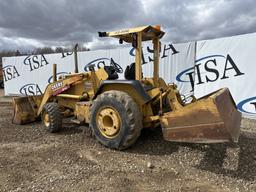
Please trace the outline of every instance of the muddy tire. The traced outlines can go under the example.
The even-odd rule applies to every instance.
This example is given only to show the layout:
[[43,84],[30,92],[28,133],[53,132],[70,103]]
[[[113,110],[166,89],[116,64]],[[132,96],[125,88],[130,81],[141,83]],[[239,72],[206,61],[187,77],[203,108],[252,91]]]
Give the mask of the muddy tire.
[[41,117],[42,121],[44,125],[47,129],[49,132],[54,133],[59,131],[62,127],[62,118],[63,120],[62,114],[57,103],[52,102],[50,103],[46,103],[44,106]]
[[92,133],[100,143],[109,148],[120,150],[126,149],[136,142],[136,141],[140,135],[142,127],[142,115],[136,103],[127,93],[120,91],[108,91],[99,95],[93,103],[91,108],[90,123],[90,128],[92,129]]

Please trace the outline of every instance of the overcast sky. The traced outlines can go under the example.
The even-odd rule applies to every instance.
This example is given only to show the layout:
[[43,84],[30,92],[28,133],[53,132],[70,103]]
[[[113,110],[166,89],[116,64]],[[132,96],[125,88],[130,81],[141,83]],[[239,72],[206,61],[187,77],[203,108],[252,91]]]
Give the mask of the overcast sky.
[[119,43],[106,39],[102,40],[97,37],[97,31],[106,31],[144,25],[151,25],[160,24],[166,33],[163,41],[178,42],[185,42],[195,40],[214,38],[254,32],[256,32],[256,2],[253,0],[0,0],[0,50],[30,49],[34,47],[51,46],[59,46],[73,44],[77,42],[84,43],[88,47],[92,49],[102,49],[110,47]]

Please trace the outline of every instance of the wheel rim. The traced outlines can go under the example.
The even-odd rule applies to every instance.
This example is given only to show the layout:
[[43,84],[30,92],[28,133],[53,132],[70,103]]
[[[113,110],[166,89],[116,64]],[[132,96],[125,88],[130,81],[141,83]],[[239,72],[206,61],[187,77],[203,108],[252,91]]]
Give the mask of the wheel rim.
[[119,114],[114,108],[110,107],[102,107],[97,114],[96,118],[98,127],[101,134],[108,138],[114,138],[119,134],[121,126],[121,119]]
[[43,120],[44,123],[46,127],[49,127],[50,124],[49,115],[48,113],[44,113]]

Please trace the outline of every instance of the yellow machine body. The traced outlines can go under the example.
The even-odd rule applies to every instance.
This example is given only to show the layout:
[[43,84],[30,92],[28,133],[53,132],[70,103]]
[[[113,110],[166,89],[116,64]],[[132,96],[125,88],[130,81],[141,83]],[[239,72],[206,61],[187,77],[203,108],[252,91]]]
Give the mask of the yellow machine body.
[[[136,51],[135,62],[135,80],[109,80],[109,74],[104,68],[94,71],[79,73],[63,76],[61,80],[56,81],[56,65],[54,68],[55,81],[48,85],[43,95],[41,96],[18,97],[13,99],[14,111],[13,123],[22,124],[34,121],[39,118],[45,104],[49,102],[56,102],[62,109],[64,115],[72,115],[76,118],[78,122],[90,123],[90,119],[91,107],[97,97],[104,93],[111,91],[119,91],[127,93],[136,103],[142,116],[142,123],[144,128],[161,126],[164,139],[170,141],[204,143],[212,143],[233,141],[237,143],[240,129],[241,115],[236,109],[234,101],[228,89],[223,88],[204,97],[199,99],[194,98],[192,102],[187,104],[183,102],[175,84],[171,84],[167,85],[163,79],[159,77],[159,55],[160,43],[159,39],[164,35],[159,26],[146,26],[135,28],[111,32],[99,32],[100,37],[113,37],[118,38],[120,42],[124,41],[132,44]],[[142,78],[141,48],[142,41],[152,40],[154,49],[154,72],[152,78]],[[114,117],[111,121],[112,125],[120,124],[119,114],[115,114],[115,109],[110,108],[103,109],[101,114],[108,113],[114,113]],[[114,134],[113,129],[106,130],[107,137],[111,139],[109,135]],[[103,121],[100,117],[98,121]]]

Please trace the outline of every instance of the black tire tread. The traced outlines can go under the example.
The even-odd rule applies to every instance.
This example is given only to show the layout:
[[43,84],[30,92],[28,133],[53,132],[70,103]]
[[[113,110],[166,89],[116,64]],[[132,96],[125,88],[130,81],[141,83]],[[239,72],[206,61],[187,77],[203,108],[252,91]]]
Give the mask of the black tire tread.
[[49,103],[47,103],[44,105],[44,109],[43,113],[46,112],[49,114],[50,124],[49,128],[48,126],[48,131],[52,133],[58,132],[62,127],[62,114],[57,103],[51,102]]

